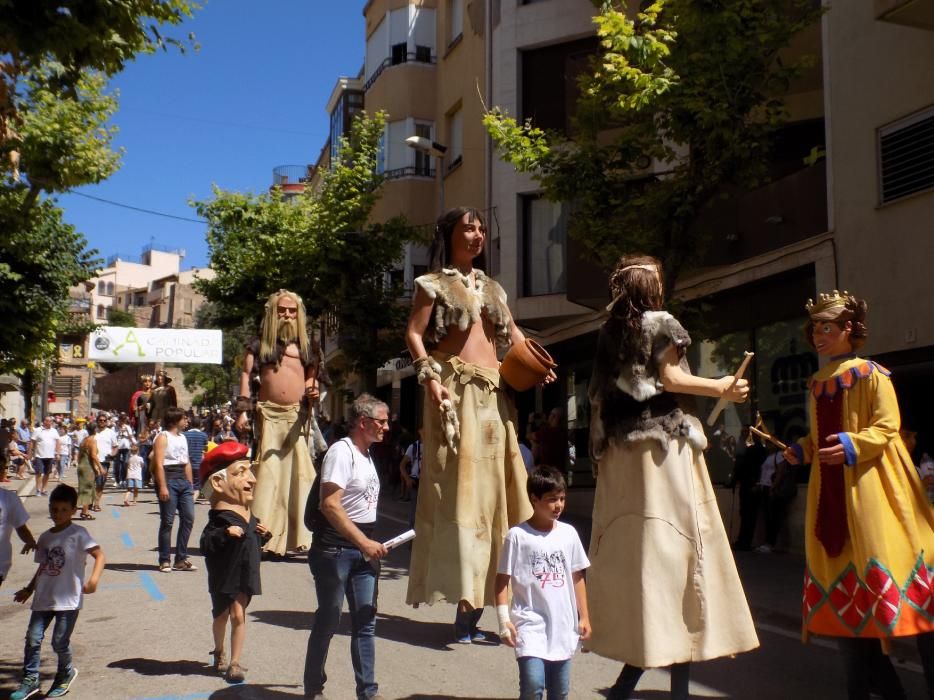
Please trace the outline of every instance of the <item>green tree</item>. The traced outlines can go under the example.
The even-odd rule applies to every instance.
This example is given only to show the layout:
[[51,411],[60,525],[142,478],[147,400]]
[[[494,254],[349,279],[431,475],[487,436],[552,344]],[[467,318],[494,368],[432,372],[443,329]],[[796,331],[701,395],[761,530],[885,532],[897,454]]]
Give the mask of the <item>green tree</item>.
[[[788,116],[781,98],[808,59],[786,63],[779,54],[797,34],[818,20],[821,10],[814,0],[723,0],[715,3],[690,0],[655,0],[632,18],[625,7],[635,3],[594,2],[600,8],[594,19],[602,49],[580,82],[581,93],[572,138],[539,130],[532,122],[520,123],[494,107],[483,120],[502,157],[522,171],[533,173],[548,199],[572,203],[569,234],[583,243],[595,259],[609,267],[623,252],[641,250],[663,258],[671,290],[675,279],[694,262],[700,262],[711,233],[696,226],[699,215],[730,186],[749,187],[765,181],[772,136]],[[654,162],[663,164],[663,172],[645,176],[646,166]]]
[[131,312],[116,308],[111,308],[107,325],[118,327],[136,327],[137,325],[135,316]]
[[284,287],[301,295],[310,318],[329,317],[346,342],[341,345],[352,367],[366,377],[369,385],[375,384],[376,369],[401,350],[406,309],[398,303],[402,290],[385,284],[386,274],[402,256],[405,244],[419,237],[401,218],[377,225],[366,224],[384,177],[376,173],[377,144],[385,125],[386,115],[381,112],[371,117],[362,113],[353,123],[350,138],[342,141],[339,157],[323,175],[319,187],[290,199],[277,189],[267,193],[245,194],[214,189],[214,199],[193,203],[200,216],[209,221],[208,242],[215,279],[197,282],[198,288],[218,307],[217,321],[225,327],[234,327],[249,319],[255,332],[267,296]]

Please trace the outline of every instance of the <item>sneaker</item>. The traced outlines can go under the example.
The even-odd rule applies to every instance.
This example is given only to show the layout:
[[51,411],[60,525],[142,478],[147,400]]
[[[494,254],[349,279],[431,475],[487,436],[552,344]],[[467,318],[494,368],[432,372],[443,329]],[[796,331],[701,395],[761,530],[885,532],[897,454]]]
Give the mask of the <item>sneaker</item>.
[[172,568],[176,571],[197,571],[197,567],[188,559],[184,559],[176,562]]
[[52,686],[46,695],[47,698],[60,697],[68,693],[71,686],[78,674],[78,670],[76,668],[72,667],[62,680],[57,674]]
[[467,629],[455,623],[454,627],[456,644],[472,644],[472,636],[469,629]]
[[482,642],[486,642],[487,638],[486,633],[481,631],[478,629],[473,629],[470,634],[470,638],[472,643]]
[[40,692],[38,677],[30,676],[24,678],[21,684],[10,696],[10,700],[25,700],[36,695]]
[[165,573],[169,573],[173,570],[170,562],[166,561],[164,562],[160,562],[159,567],[159,571]]

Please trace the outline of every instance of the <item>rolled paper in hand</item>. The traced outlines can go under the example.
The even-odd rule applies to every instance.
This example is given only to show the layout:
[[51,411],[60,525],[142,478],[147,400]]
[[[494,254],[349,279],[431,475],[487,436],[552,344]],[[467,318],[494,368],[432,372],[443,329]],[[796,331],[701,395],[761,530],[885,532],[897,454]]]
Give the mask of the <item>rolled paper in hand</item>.
[[[408,542],[415,538],[416,534],[415,529],[410,529],[383,543],[387,550],[391,550]],[[370,557],[365,555],[364,558],[366,561],[370,561]]]

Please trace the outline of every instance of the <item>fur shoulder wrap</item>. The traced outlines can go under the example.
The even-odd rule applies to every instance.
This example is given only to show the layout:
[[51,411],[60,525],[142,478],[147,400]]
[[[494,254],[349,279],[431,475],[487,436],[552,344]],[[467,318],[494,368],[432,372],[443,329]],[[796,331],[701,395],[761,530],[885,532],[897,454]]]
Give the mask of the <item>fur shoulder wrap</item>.
[[463,332],[484,317],[493,325],[498,350],[508,348],[511,343],[510,315],[505,292],[499,284],[479,270],[475,270],[476,288],[469,287],[469,278],[453,268],[445,268],[440,271],[419,276],[414,283],[426,292],[434,302],[432,316],[424,335],[426,349],[431,350],[447,335],[449,327],[455,326]]
[[706,439],[699,421],[684,411],[678,396],[664,391],[659,375],[659,365],[668,348],[673,344],[679,353],[681,369],[690,373],[685,354],[692,338],[672,315],[663,311],[650,311],[643,314],[639,339],[622,337],[626,329],[620,320],[611,317],[601,327],[598,339],[597,352],[589,392],[592,406],[591,429],[591,446],[593,462],[599,462],[610,440],[633,442],[649,439],[656,440],[666,449],[671,438],[684,437],[696,449],[706,448]]

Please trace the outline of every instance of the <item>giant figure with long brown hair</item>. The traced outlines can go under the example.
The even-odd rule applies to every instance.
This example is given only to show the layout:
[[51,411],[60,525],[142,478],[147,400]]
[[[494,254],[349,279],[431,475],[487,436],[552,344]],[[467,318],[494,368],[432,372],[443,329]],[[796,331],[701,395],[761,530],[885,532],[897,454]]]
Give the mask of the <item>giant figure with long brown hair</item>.
[[469,643],[480,635],[476,626],[484,606],[494,604],[494,585],[500,549],[510,527],[529,518],[532,512],[525,494],[526,472],[518,445],[515,407],[499,374],[498,352],[526,339],[514,323],[502,287],[482,271],[487,230],[478,210],[461,206],[446,213],[438,221],[432,253],[432,272],[418,278],[406,338],[419,380],[426,388],[423,426],[424,444],[407,600],[411,604],[445,600],[458,605],[455,627],[456,641]]
[[601,655],[626,664],[608,696],[612,700],[629,698],[645,668],[669,667],[671,671],[671,698],[688,698],[690,663],[735,654],[755,648],[758,642],[703,456],[706,440],[701,422],[692,414],[687,394],[744,401],[749,390],[746,380],[700,378],[692,375],[685,356],[692,339],[678,321],[664,309],[662,264],[657,259],[641,255],[623,256],[611,277],[609,315],[600,330],[589,395],[591,403],[591,448],[596,480],[588,585],[593,637],[584,646]]
[[312,536],[303,523],[304,508],[315,474],[307,443],[308,419],[311,403],[318,398],[318,373],[319,359],[312,350],[307,328],[304,304],[297,294],[282,289],[271,295],[266,303],[260,336],[253,339],[247,347],[241,374],[237,427],[242,431],[247,425],[247,412],[251,407],[251,395],[256,394],[255,423],[258,434],[256,441],[256,487],[252,510],[268,529],[271,537],[264,550],[281,556],[291,550],[308,550]]

